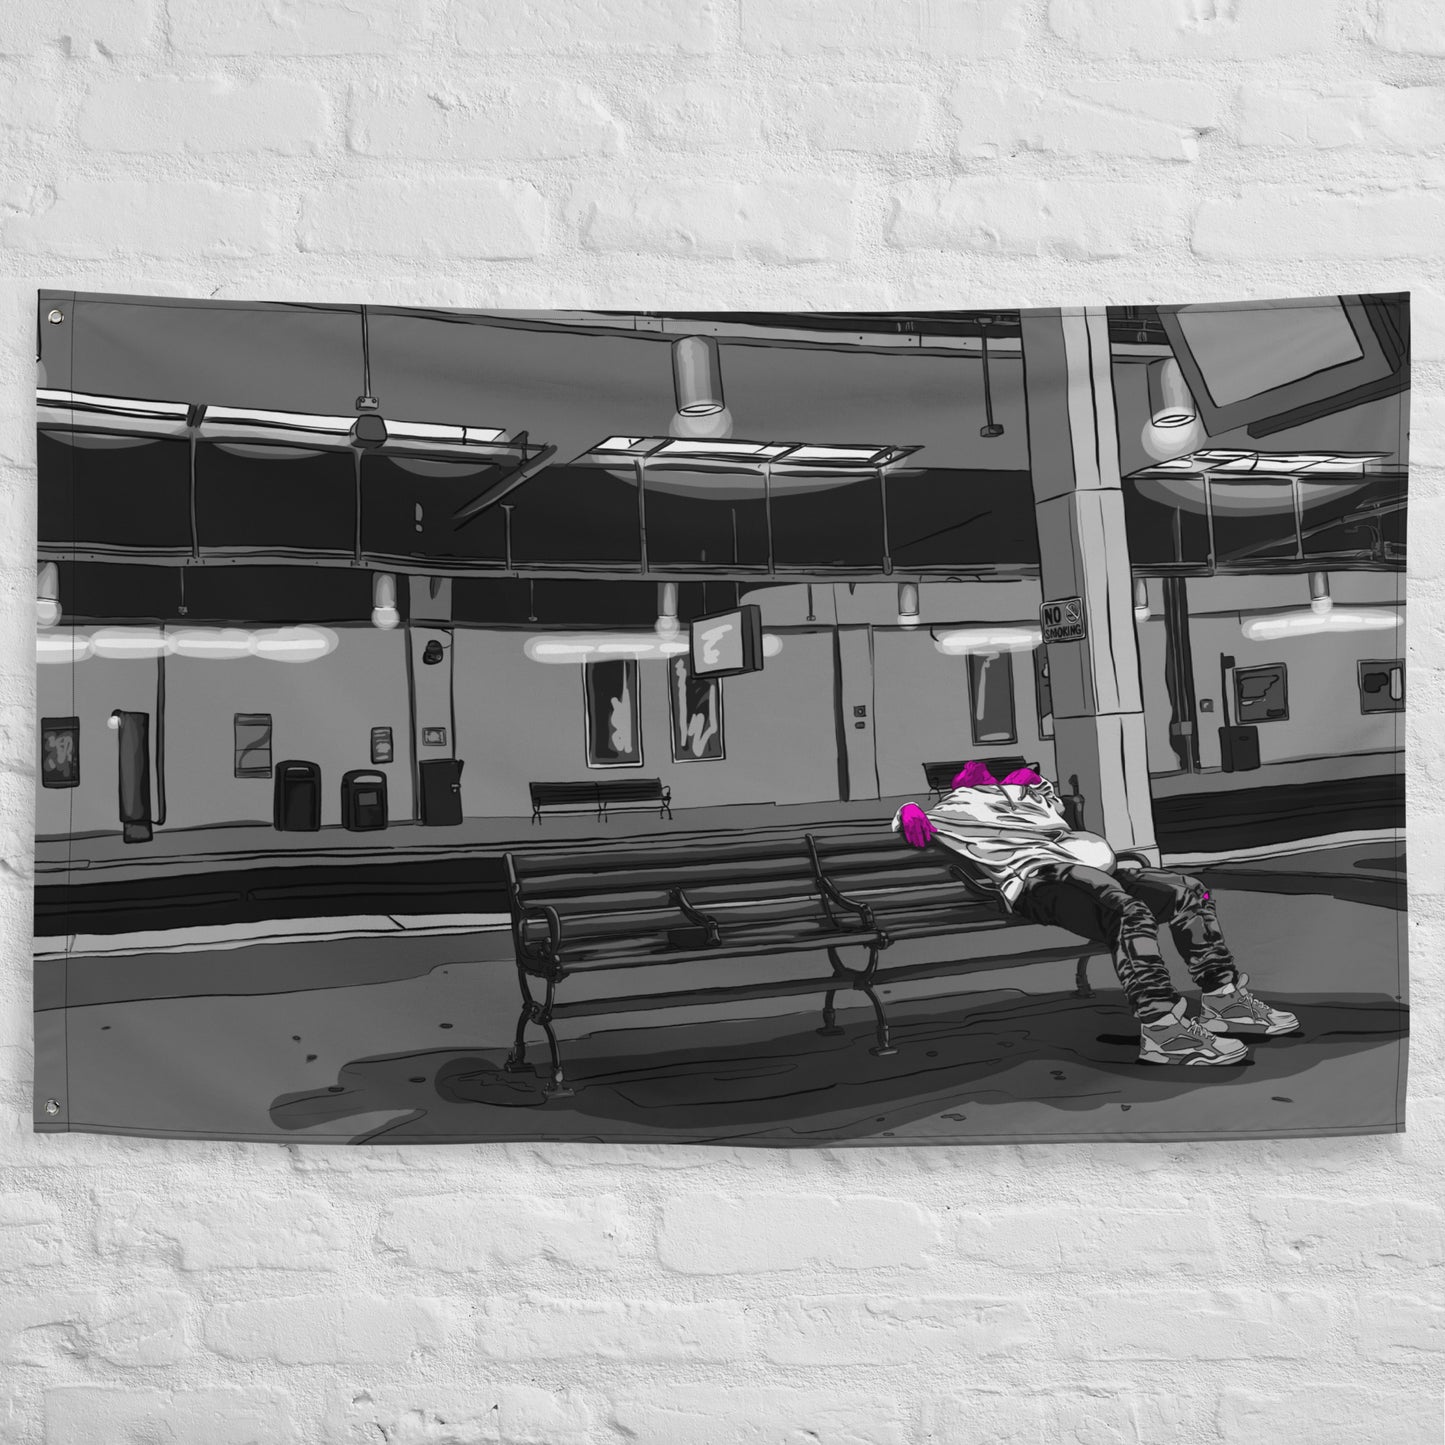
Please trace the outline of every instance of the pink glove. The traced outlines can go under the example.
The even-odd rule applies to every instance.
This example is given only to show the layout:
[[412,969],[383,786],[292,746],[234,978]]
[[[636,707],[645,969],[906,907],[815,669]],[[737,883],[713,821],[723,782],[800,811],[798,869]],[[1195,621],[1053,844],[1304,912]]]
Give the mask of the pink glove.
[[937,831],[924,812],[918,805],[909,802],[899,811],[901,829],[907,842],[916,848],[924,848]]
[[1020,768],[1011,772],[1002,780],[1004,784],[1023,785],[1031,785],[1041,783],[1043,780],[1039,774],[1028,768]]
[[986,763],[975,760],[966,763],[961,771],[953,778],[951,786],[955,788],[969,788],[993,785],[996,780]]

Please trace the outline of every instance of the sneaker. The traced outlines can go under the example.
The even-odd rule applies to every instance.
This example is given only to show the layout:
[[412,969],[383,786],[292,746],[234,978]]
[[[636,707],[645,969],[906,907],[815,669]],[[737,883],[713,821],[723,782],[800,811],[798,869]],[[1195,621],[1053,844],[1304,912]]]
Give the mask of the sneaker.
[[1247,1061],[1248,1050],[1245,1045],[1233,1039],[1221,1037],[1207,1029],[1200,1020],[1185,1018],[1186,1001],[1181,999],[1168,1014],[1157,1020],[1141,1023],[1139,1062],[1157,1064],[1210,1065],[1240,1064]]
[[1247,988],[1248,974],[1241,973],[1233,987],[1202,994],[1201,1023],[1213,1033],[1273,1036],[1297,1030],[1298,1022],[1296,1016],[1288,1012],[1270,1007],[1254,996]]

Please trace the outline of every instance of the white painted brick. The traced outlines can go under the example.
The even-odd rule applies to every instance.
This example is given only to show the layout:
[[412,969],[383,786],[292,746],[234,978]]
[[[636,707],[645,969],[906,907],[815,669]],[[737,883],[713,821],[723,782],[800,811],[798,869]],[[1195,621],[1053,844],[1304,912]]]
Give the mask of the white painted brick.
[[313,83],[272,77],[245,84],[224,78],[196,80],[169,78],[140,80],[119,79],[95,86],[87,95],[76,121],[81,142],[95,150],[141,153],[189,152],[194,154],[268,152],[285,155],[317,153],[325,142],[328,121],[324,91]]
[[842,1200],[820,1196],[758,1195],[739,1197],[688,1194],[664,1203],[657,1253],[665,1267],[687,1274],[741,1274],[820,1268],[851,1270],[891,1267],[922,1268],[940,1240],[935,1216],[908,1201],[854,1196]]
[[1183,1288],[1174,1283],[1147,1291],[1123,1291],[1101,1296],[1086,1294],[1064,1300],[1049,1314],[1056,1333],[1056,1348],[1062,1357],[1082,1360],[1221,1361],[1304,1360],[1316,1355],[1332,1321],[1331,1303],[1325,1293],[1286,1293],[1244,1288],[1209,1290]]
[[98,1292],[73,1290],[58,1292],[51,1286],[40,1291],[0,1290],[0,1364],[49,1366],[57,1361],[87,1353],[88,1322],[103,1309],[103,1298]]
[[755,183],[712,181],[626,187],[595,182],[575,190],[567,206],[586,250],[703,259],[750,259],[779,265],[844,259],[852,247],[852,188],[840,182],[778,178],[775,182]]
[[584,1270],[614,1267],[632,1244],[632,1227],[625,1204],[618,1196],[598,1196],[567,1200],[496,1196],[480,1201],[473,1195],[457,1195],[396,1200],[383,1214],[378,1237],[381,1248],[398,1262],[416,1268],[462,1271],[532,1266],[544,1260]]
[[1445,54],[1445,14],[1434,0],[1376,0],[1370,8],[1372,23],[1367,32],[1375,43],[1387,50],[1436,56]]
[[1445,1265],[1445,1213],[1439,1205],[1385,1197],[1365,1198],[1267,1196],[1253,1201],[1249,1211],[1270,1259],[1281,1266],[1299,1266],[1311,1271],[1327,1268],[1417,1270]]
[[24,70],[0,75],[0,129],[17,131],[46,132],[53,130],[59,123],[62,109],[60,97],[54,84]]
[[549,159],[610,154],[620,149],[621,129],[593,90],[587,87],[542,81],[497,89],[483,74],[467,94],[442,84],[414,85],[402,90],[361,89],[353,96],[348,142],[361,155],[472,163],[490,159]]
[[359,1445],[372,1441],[389,1445],[526,1445],[595,1445],[594,1424],[598,1412],[585,1395],[574,1389],[555,1391],[524,1383],[493,1382],[479,1376],[475,1361],[469,1357],[454,1384],[434,1378],[374,1378],[364,1390],[348,1389],[334,1393],[318,1436],[329,1445]]
[[950,104],[957,121],[954,133],[960,157],[998,161],[1026,151],[1065,156],[1121,156],[1191,162],[1198,157],[1200,136],[1215,126],[1221,109],[1217,86],[1173,80],[1085,81],[1062,86],[1032,86],[1001,80],[984,81],[972,76],[954,87]]
[[999,1355],[1014,1357],[1036,1340],[1037,1329],[1024,1302],[1016,1298],[951,1298],[937,1297],[869,1298],[839,1296],[789,1299],[778,1306],[762,1335],[761,1350],[767,1359],[783,1365],[923,1365],[932,1360],[980,1360]]
[[796,126],[808,143],[820,150],[885,154],[911,151],[918,145],[924,127],[926,99],[914,86],[884,83],[814,84],[785,93],[780,102],[790,127]]
[[58,46],[67,54],[84,55],[96,47],[111,55],[129,55],[148,47],[154,16],[153,0],[51,0],[44,4],[17,3],[0,7],[0,54],[30,54],[49,46]]
[[1047,21],[1054,34],[1079,50],[1115,59],[1126,56],[1153,62],[1163,59],[1210,60],[1255,60],[1321,50],[1332,42],[1340,0],[1314,0],[1306,20],[1295,7],[1272,0],[1123,0],[1049,0]]
[[900,1404],[884,1392],[830,1388],[792,1389],[683,1384],[665,1390],[628,1388],[620,1392],[612,1408],[611,1422],[632,1445],[784,1445],[903,1445],[909,1437]]
[[456,7],[456,39],[462,50],[487,55],[500,50],[605,52],[617,50],[706,52],[718,47],[724,5],[721,0],[697,0],[684,6],[664,0],[544,0],[460,0]]
[[892,215],[886,238],[897,248],[1025,256],[1056,255],[1067,260],[1131,256],[1183,210],[1184,198],[1157,184],[1087,181],[1010,181],[990,179],[965,179],[941,186],[934,182],[917,182],[898,188],[892,199]]
[[425,0],[368,0],[364,5],[345,0],[230,0],[222,5],[185,5],[174,7],[170,14],[170,36],[176,50],[214,56],[285,55],[369,55],[390,56],[415,44],[423,34],[428,7]]
[[185,1271],[221,1269],[336,1269],[355,1257],[350,1237],[326,1195],[309,1193],[287,1196],[247,1193],[191,1200],[182,1216],[157,1210],[152,1196],[125,1192],[102,1197],[96,1233],[97,1248],[105,1255],[170,1257]]
[[482,1307],[479,1332],[482,1351],[495,1358],[520,1361],[579,1358],[619,1361],[691,1361],[724,1362],[739,1358],[745,1352],[746,1324],[742,1304],[726,1301],[675,1304],[634,1301],[547,1298],[536,1296],[489,1298]]
[[1441,1429],[1441,1402],[1438,1384],[1422,1382],[1410,1389],[1396,1383],[1366,1384],[1316,1383],[1306,1374],[1298,1385],[1283,1384],[1270,1391],[1231,1385],[1223,1389],[1214,1422],[1222,1440],[1267,1442],[1271,1445],[1360,1445],[1364,1441],[1386,1439],[1404,1444],[1434,1445]]
[[1247,86],[1241,94],[1237,135],[1241,144],[1253,146],[1289,146],[1330,149],[1368,145],[1406,154],[1439,147],[1445,142],[1445,86],[1381,84],[1370,81],[1338,81],[1320,87],[1255,84]]
[[748,49],[760,52],[778,50],[807,59],[818,51],[848,51],[868,60],[881,53],[907,53],[981,61],[1011,54],[1023,45],[1027,33],[1017,5],[1005,0],[960,0],[950,5],[931,4],[929,0],[894,0],[894,4],[870,0],[741,0],[742,39]]
[[918,1438],[927,1445],[1037,1445],[1051,1438],[1045,1397],[1041,1392],[1018,1393],[994,1389],[974,1389],[925,1400],[921,1410],[922,1435]]
[[257,1385],[217,1387],[203,1390],[133,1389],[96,1385],[76,1385],[44,1390],[44,1445],[76,1445],[93,1440],[115,1445],[187,1445],[191,1441],[214,1445],[281,1445],[304,1438],[295,1433],[285,1393]]
[[545,245],[546,215],[542,194],[530,185],[501,180],[462,179],[438,187],[422,181],[345,182],[326,188],[303,201],[298,243],[302,251],[344,255],[364,238],[369,249],[380,256],[472,259],[525,259],[539,254]]
[[191,1350],[190,1333],[191,1304],[188,1296],[179,1290],[149,1289],[119,1300],[108,1300],[91,1324],[87,1352],[115,1365],[143,1367],[171,1365],[185,1359]]
[[61,1211],[53,1201],[35,1192],[19,1192],[0,1196],[0,1273],[11,1274],[32,1268],[68,1263],[72,1250]]
[[1438,1295],[1433,1298],[1374,1291],[1360,1296],[1355,1307],[1354,1335],[1356,1349],[1360,1358],[1400,1362],[1428,1362],[1445,1352],[1445,1307]]
[[440,1301],[401,1296],[332,1295],[248,1300],[215,1307],[206,1314],[202,1330],[207,1348],[235,1360],[268,1360],[284,1365],[348,1364],[364,1365],[403,1364],[418,1356],[437,1351],[454,1338],[459,1325],[453,1309]]
[[982,1257],[999,1266],[1025,1274],[1106,1274],[1121,1267],[1156,1272],[1180,1268],[1223,1268],[1227,1262],[1227,1248],[1212,1210],[1202,1205],[1190,1208],[1181,1200],[1174,1200],[1176,1208],[1092,1210],[1078,1206],[997,1210],[988,1214],[970,1209],[955,1216],[955,1249],[962,1258]]
[[173,1364],[185,1357],[191,1346],[189,1298],[181,1292],[150,1287],[119,1295],[96,1290],[54,1292],[48,1288],[24,1294],[18,1287],[0,1296],[0,1361],[18,1365],[52,1366],[61,1360],[97,1358],[113,1365],[147,1367]]
[[1301,259],[1335,258],[1376,263],[1386,260],[1427,258],[1435,254],[1434,235],[1445,220],[1445,189],[1406,187],[1350,192],[1300,185],[1263,183],[1246,186],[1235,195],[1206,200],[1197,214],[1192,242],[1195,255],[1208,260],[1239,261],[1261,253]]
[[230,259],[275,251],[279,239],[281,207],[273,193],[203,181],[152,181],[65,179],[16,200],[11,214],[0,213],[0,236],[6,246],[20,253],[68,258],[106,257],[116,253],[160,257],[201,256]]
[[640,136],[648,146],[664,152],[749,153],[763,146],[767,108],[762,94],[753,85],[724,81],[695,80],[650,88],[637,97]]

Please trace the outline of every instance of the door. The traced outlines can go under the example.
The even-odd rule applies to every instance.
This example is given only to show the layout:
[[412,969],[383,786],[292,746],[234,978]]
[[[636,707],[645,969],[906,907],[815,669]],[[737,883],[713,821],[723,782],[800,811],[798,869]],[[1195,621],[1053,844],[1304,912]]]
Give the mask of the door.
[[840,790],[844,800],[875,799],[880,796],[875,737],[873,644],[871,629],[866,626],[838,627],[836,634],[838,728],[840,740],[840,785],[846,782],[846,791]]

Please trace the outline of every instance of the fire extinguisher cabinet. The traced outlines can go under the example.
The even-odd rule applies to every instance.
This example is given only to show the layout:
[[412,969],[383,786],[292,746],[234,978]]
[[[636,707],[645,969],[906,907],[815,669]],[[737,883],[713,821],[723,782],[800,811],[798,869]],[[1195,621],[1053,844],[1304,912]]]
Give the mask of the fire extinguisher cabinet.
[[277,831],[318,831],[320,827],[321,803],[321,773],[319,764],[303,760],[286,760],[276,764],[274,769],[273,820]]
[[354,831],[365,831],[386,829],[388,820],[387,776],[376,769],[347,771],[343,776],[341,786],[341,819],[344,828]]

